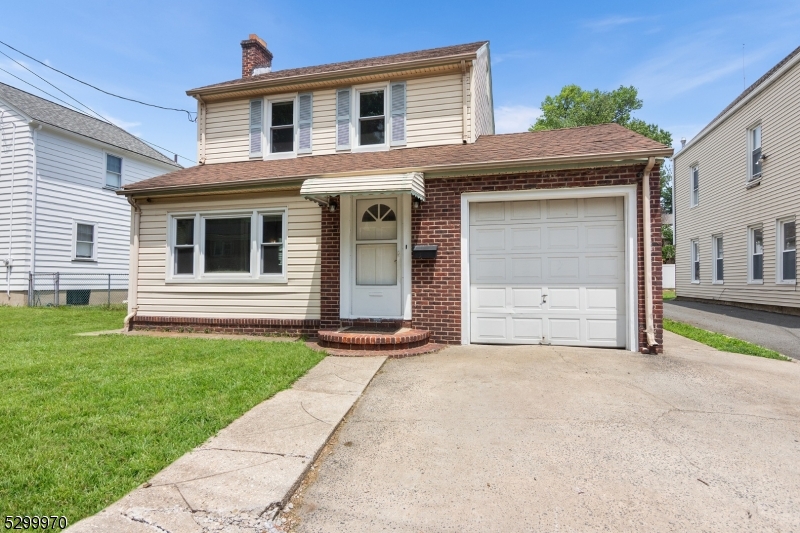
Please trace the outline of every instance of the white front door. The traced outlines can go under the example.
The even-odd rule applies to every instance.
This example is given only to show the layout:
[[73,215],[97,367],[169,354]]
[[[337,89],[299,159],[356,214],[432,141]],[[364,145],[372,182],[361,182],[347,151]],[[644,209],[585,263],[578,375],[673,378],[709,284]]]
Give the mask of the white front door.
[[351,249],[354,256],[353,267],[351,272],[352,302],[352,316],[362,318],[395,318],[402,317],[402,278],[401,259],[402,223],[397,197],[386,197],[382,198],[359,198],[354,201],[353,226],[353,245]]
[[604,197],[474,203],[470,205],[469,251],[470,291],[470,322],[471,342],[493,344],[558,344],[562,345],[624,347],[626,338],[624,201],[621,197]]

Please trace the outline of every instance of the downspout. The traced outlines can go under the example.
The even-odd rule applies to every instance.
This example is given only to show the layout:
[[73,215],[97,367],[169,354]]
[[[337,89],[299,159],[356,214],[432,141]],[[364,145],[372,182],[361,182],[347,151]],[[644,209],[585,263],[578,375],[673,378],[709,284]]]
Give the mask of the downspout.
[[42,125],[32,120],[29,124],[33,130],[33,146],[32,161],[33,173],[32,196],[32,211],[31,240],[30,273],[35,276],[36,268],[36,249],[37,209],[38,183],[38,161],[37,157],[38,135],[38,131],[42,129]]
[[645,303],[646,332],[648,349],[658,345],[655,339],[653,307],[653,287],[652,264],[652,235],[650,187],[650,173],[655,164],[655,157],[650,157],[643,173],[643,217],[644,251]]
[[141,208],[132,197],[128,196],[126,199],[132,208],[133,215],[131,241],[128,300],[128,314],[124,320],[123,331],[130,331],[130,321],[137,315],[138,309],[138,273],[139,251],[139,235],[141,212]]
[[[9,216],[8,247],[7,258],[3,261],[5,266],[6,272],[7,298],[10,298],[10,285],[11,281],[10,277],[12,260],[13,218],[14,210],[14,196],[15,174],[15,151],[16,123],[12,121],[12,135],[11,156],[12,160],[11,165],[10,211]],[[2,153],[5,146],[5,125],[4,121],[5,109],[0,111],[0,166],[2,163]]]

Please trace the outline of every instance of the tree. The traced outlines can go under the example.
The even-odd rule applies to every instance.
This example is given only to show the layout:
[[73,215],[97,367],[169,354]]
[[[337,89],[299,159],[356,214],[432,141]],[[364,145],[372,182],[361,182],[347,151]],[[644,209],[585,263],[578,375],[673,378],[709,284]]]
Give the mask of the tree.
[[565,85],[557,96],[546,96],[541,105],[542,114],[528,130],[537,131],[609,123],[616,123],[670,147],[672,143],[671,134],[654,124],[649,124],[640,119],[632,117],[632,112],[642,108],[643,102],[638,97],[638,90],[632,86],[627,87],[621,86],[617,90],[607,91],[594,90],[588,92],[577,85]]
[[672,199],[672,173],[671,168],[666,165],[661,166],[660,173],[661,202],[662,212],[670,215],[673,211]]

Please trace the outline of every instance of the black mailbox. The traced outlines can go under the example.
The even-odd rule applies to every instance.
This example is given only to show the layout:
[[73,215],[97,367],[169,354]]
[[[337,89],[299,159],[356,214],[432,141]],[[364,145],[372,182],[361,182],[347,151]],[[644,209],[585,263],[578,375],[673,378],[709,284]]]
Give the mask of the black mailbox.
[[416,259],[435,259],[437,255],[438,245],[435,244],[431,245],[414,245],[412,252],[412,257]]

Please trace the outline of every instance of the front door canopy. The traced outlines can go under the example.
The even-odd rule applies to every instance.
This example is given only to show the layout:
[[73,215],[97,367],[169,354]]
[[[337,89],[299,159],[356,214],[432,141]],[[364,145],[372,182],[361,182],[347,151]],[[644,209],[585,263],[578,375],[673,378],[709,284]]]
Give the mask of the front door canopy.
[[321,198],[346,194],[371,195],[404,194],[410,194],[422,201],[425,201],[425,189],[423,172],[413,172],[412,173],[349,177],[327,178],[313,178],[305,180],[301,188],[301,196],[316,202]]

